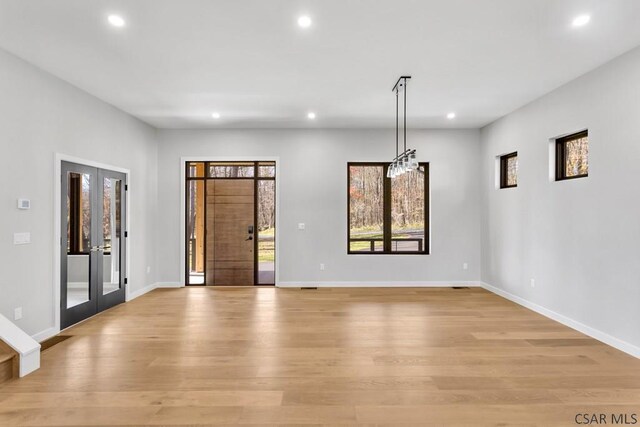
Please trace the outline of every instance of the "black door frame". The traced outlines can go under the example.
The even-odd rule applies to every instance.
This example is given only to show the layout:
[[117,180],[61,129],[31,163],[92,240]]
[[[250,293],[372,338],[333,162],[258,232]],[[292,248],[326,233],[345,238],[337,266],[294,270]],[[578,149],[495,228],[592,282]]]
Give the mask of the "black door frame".
[[[127,281],[126,275],[127,269],[126,258],[127,222],[127,174],[62,160],[61,164],[60,219],[60,305],[60,329],[66,328],[125,301]],[[67,206],[66,199],[68,192],[68,183],[67,176],[69,172],[91,175],[91,238],[89,254],[89,300],[73,307],[67,308],[67,286],[68,280],[67,245]],[[103,222],[103,186],[104,178],[111,178],[120,179],[122,184],[121,190],[120,217],[121,221],[120,234],[120,289],[103,296],[103,276],[104,236],[101,229]]]
[[[254,242],[254,271],[253,286],[277,286],[277,261],[278,253],[277,249],[278,219],[278,188],[277,184],[278,180],[279,159],[257,160],[237,160],[193,159],[181,158],[181,163],[184,167],[183,181],[184,198],[182,202],[184,211],[184,220],[182,225],[184,233],[183,237],[184,247],[183,257],[184,263],[184,286],[207,286],[206,281],[206,219],[207,211],[206,207],[207,187],[207,180],[254,180],[254,232],[253,236]],[[258,221],[258,194],[260,181],[274,181],[274,210],[276,229],[274,236],[274,283],[259,284],[259,234],[257,229]],[[188,222],[189,186],[190,182],[202,182],[204,186],[204,196],[205,200],[204,213],[205,218],[204,229],[205,240],[204,253],[205,263],[204,282],[200,284],[191,284],[189,266],[189,243]],[[218,177],[210,176],[209,168],[211,164],[222,165],[242,165],[254,168],[253,176],[241,177]],[[200,163],[204,165],[204,176],[189,176],[189,163]],[[275,168],[275,173],[273,177],[263,177],[259,175],[259,167],[268,165],[272,163]]]

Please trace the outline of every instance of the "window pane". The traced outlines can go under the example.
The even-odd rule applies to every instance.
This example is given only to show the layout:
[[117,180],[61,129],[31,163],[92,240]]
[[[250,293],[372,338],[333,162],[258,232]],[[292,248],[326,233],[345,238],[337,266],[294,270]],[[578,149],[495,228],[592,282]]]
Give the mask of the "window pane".
[[391,180],[392,204],[391,216],[392,222],[391,251],[396,252],[420,252],[424,251],[425,205],[425,170],[422,165],[418,170],[406,173]]
[[506,170],[507,174],[506,181],[507,186],[517,186],[518,157],[517,156],[513,156],[506,159],[507,163]]
[[191,162],[187,163],[187,172],[189,177],[204,177],[205,167],[204,163],[200,162]]
[[383,250],[383,225],[384,217],[383,206],[384,200],[383,178],[383,166],[349,166],[350,181],[349,185],[350,235],[349,250],[355,252],[370,252]]
[[588,136],[583,137],[566,141],[565,146],[565,175],[568,177],[584,175],[588,175]]
[[258,167],[258,176],[261,177],[275,177],[275,164],[265,163],[260,163]]
[[374,233],[353,237],[350,242],[350,246],[349,250],[352,252],[380,252],[384,251],[384,243],[382,235],[382,232],[378,233]]
[[188,182],[187,207],[187,265],[189,275],[188,280],[190,284],[204,284],[204,190],[205,180],[193,180]]
[[253,163],[209,163],[209,177],[216,178],[253,178],[255,169]]
[[114,178],[105,177],[103,184],[103,221],[102,225],[103,233],[103,245],[105,246],[103,260],[103,294],[107,294],[119,290],[121,286],[120,264],[121,260],[121,250],[122,246],[120,228],[120,211],[122,191],[122,181]]
[[69,172],[67,178],[67,270],[67,309],[76,306],[90,300],[90,269],[91,231],[92,213],[91,198],[91,175]]
[[275,180],[258,180],[258,262],[258,284],[275,284]]

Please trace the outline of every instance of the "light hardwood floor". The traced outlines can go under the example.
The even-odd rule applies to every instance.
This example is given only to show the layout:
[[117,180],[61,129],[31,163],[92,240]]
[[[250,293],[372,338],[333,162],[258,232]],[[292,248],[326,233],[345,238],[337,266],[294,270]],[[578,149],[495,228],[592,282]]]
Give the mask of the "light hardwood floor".
[[481,289],[333,289],[305,290],[262,288],[191,288],[158,290],[106,312],[65,332],[75,336],[43,352],[42,368],[28,377],[11,381],[0,388],[0,425],[207,425],[211,424],[398,425],[574,425],[577,413],[606,413],[610,424],[610,414],[640,414],[640,361]]

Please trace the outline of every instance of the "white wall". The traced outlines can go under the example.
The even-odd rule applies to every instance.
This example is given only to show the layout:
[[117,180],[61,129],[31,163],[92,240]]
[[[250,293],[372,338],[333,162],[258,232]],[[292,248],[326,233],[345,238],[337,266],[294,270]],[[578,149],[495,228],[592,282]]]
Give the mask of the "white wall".
[[[431,161],[431,256],[358,256],[346,254],[346,162],[351,161],[386,161],[392,153],[393,130],[157,130],[7,53],[0,50],[0,243],[0,313],[12,320],[14,307],[23,307],[24,318],[15,323],[32,335],[53,327],[53,227],[53,159],[56,152],[131,169],[131,252],[130,289],[135,292],[155,282],[180,282],[180,156],[217,157],[280,157],[280,283],[416,283],[484,280],[488,284],[636,347],[640,346],[640,207],[635,169],[640,162],[640,49],[635,50],[564,86],[481,130],[422,130],[409,132],[410,145],[417,147],[420,161]],[[549,181],[549,138],[586,128],[590,131],[590,177],[557,183]],[[495,155],[519,151],[519,187],[506,190],[495,190]],[[31,245],[13,246],[13,232],[31,231]],[[18,196],[32,199],[32,210],[19,212],[15,206]],[[296,230],[299,222],[306,222],[306,231]],[[536,279],[536,288],[530,287],[530,278]],[[325,272],[318,269],[321,262],[327,265]]]
[[[632,345],[640,346],[640,209],[638,170],[640,163],[640,49],[636,49],[610,63],[562,87],[481,130],[482,147],[481,151],[483,204],[482,213],[482,278],[484,282]],[[549,138],[588,128],[590,139],[589,178],[560,182],[549,182]],[[519,155],[519,180],[517,189],[496,190],[494,184],[494,156],[516,150]],[[530,286],[530,278],[535,278],[535,289]]]
[[[12,320],[15,307],[23,307],[23,319],[14,322],[32,336],[59,325],[54,325],[53,253],[54,217],[54,152],[130,169],[131,173],[130,202],[131,269],[129,275],[130,290],[135,291],[155,282],[155,242],[157,202],[157,154],[155,129],[0,49],[0,247],[0,313]],[[31,245],[13,246],[13,232],[31,232]],[[32,210],[21,211],[16,208],[16,200],[19,196],[31,199]],[[146,274],[146,266],[151,266],[152,274]]]
[[[279,156],[280,227],[279,233],[280,284],[336,282],[442,282],[479,280],[480,215],[479,172],[479,132],[475,130],[411,131],[408,136],[409,145],[417,148],[419,161],[431,161],[431,183],[432,254],[424,256],[347,255],[346,239],[347,221],[346,166],[348,161],[387,161],[393,154],[394,130],[165,130],[159,132],[158,168],[159,172],[159,247],[158,258],[159,274],[165,281],[183,282],[180,272],[180,195],[180,160],[181,156],[228,157],[264,157]],[[306,223],[306,231],[298,231],[297,223]],[[319,271],[319,263],[326,263],[326,271]],[[461,269],[464,262],[469,264],[469,270]]]

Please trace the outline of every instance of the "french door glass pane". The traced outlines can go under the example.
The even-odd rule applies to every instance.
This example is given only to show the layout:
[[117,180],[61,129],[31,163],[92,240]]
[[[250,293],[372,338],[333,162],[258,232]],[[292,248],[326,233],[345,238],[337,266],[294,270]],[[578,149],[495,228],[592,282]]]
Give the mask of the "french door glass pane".
[[187,266],[189,274],[188,281],[189,284],[205,284],[205,276],[204,271],[205,267],[204,248],[205,238],[204,234],[205,228],[205,199],[204,195],[205,191],[205,180],[193,180],[188,182],[187,207]]
[[391,251],[396,252],[420,252],[424,250],[425,208],[425,185],[424,167],[422,166],[417,170],[408,172],[391,180],[392,203],[391,216],[392,222]]
[[351,252],[368,252],[383,251],[384,195],[384,170],[383,166],[350,166],[349,200],[350,218],[350,235],[349,248]]
[[102,227],[104,251],[103,258],[103,295],[119,290],[121,286],[121,251],[122,245],[120,229],[121,225],[121,220],[120,216],[121,212],[120,205],[121,207],[122,187],[121,180],[105,177],[103,184],[103,218]]
[[258,284],[275,284],[275,180],[258,180],[258,280]]
[[91,175],[69,172],[67,176],[67,253],[67,308],[76,306],[90,300],[90,264],[91,242],[91,221],[92,217],[91,204]]

